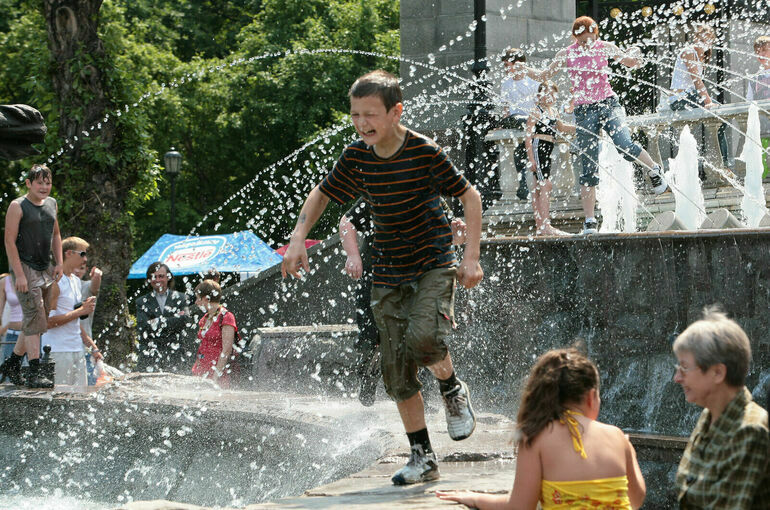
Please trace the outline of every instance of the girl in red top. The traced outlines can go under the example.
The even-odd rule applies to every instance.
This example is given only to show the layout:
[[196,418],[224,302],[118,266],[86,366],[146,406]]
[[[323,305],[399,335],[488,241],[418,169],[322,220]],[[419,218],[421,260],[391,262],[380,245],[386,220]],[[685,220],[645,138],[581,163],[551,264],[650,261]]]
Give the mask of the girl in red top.
[[237,331],[235,316],[220,304],[221,288],[217,282],[206,279],[195,288],[196,304],[205,314],[199,322],[198,339],[200,343],[192,373],[196,375],[210,378],[218,382],[222,388],[229,388],[231,374],[238,369],[233,359],[235,354],[233,347]]

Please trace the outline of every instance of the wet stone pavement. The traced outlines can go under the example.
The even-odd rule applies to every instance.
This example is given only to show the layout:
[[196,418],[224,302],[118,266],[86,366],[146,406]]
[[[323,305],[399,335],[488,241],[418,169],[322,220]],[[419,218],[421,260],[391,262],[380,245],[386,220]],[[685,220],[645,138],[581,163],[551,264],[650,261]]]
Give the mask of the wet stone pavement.
[[[384,454],[368,467],[347,477],[306,491],[300,496],[283,498],[271,502],[246,505],[247,510],[268,509],[364,509],[399,508],[422,509],[459,507],[453,503],[439,501],[434,494],[436,490],[470,489],[495,493],[505,493],[511,488],[516,467],[511,442],[513,422],[502,415],[481,413],[477,415],[477,426],[473,435],[464,441],[454,442],[447,435],[443,409],[429,405],[427,420],[433,446],[438,455],[441,478],[434,482],[399,487],[392,485],[389,477],[407,461],[408,452],[406,438],[401,429],[395,404],[385,401],[378,402],[373,408],[363,408],[355,401],[347,400],[348,405],[330,406],[328,420],[343,419],[345,411],[374,413],[378,416],[378,428],[387,428],[386,436],[378,439],[386,445]],[[122,510],[196,510],[209,508],[161,500],[151,501],[136,501],[117,508]],[[298,401],[296,408],[303,407]]]

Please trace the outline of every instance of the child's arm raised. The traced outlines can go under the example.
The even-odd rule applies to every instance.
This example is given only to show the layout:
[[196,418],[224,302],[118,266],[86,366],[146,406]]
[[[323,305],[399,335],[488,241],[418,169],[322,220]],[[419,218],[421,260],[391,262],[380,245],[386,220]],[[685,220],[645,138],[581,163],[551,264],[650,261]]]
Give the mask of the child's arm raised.
[[288,273],[297,278],[301,278],[299,271],[302,267],[307,273],[309,270],[309,266],[305,244],[305,240],[308,234],[325,209],[330,199],[316,186],[309,194],[302,208],[298,219],[290,240],[289,246],[284,256],[281,266],[282,277],[285,278]]
[[19,225],[23,214],[20,204],[13,200],[9,206],[6,216],[4,241],[7,255],[10,267],[13,272],[16,284],[16,291],[24,293],[28,291],[28,283],[22,269],[21,263],[16,245],[16,240],[18,236]]
[[477,190],[471,186],[458,198],[462,202],[465,214],[466,232],[466,241],[463,259],[457,271],[457,278],[459,284],[469,289],[477,285],[483,279],[483,271],[479,263],[482,208],[480,196]]
[[565,48],[558,52],[549,66],[545,70],[540,70],[527,66],[522,62],[517,62],[514,66],[514,72],[519,72],[524,71],[527,76],[536,81],[539,82],[547,81],[557,73],[564,65],[567,53]]

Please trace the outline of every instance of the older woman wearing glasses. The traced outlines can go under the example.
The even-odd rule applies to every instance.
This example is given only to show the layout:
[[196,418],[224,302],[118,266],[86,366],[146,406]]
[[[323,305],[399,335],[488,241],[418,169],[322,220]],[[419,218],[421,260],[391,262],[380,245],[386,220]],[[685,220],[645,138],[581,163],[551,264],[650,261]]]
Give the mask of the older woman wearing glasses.
[[682,386],[686,400],[704,408],[690,438],[677,471],[676,482],[680,507],[684,509],[766,509],[770,503],[770,482],[768,413],[753,401],[744,384],[751,360],[751,349],[748,337],[739,325],[715,308],[706,308],[703,319],[690,325],[674,342],[673,349],[678,361],[674,381]]

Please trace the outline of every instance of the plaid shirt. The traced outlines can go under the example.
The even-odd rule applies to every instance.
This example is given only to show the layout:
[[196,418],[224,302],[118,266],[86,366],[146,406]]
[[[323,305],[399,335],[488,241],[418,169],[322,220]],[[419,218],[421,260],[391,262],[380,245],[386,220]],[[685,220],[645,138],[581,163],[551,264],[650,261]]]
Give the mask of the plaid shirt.
[[750,392],[744,386],[712,425],[710,410],[704,409],[691,435],[677,472],[676,479],[679,501],[682,509],[752,509],[766,509],[770,507],[770,433],[768,429],[768,413],[752,401]]

